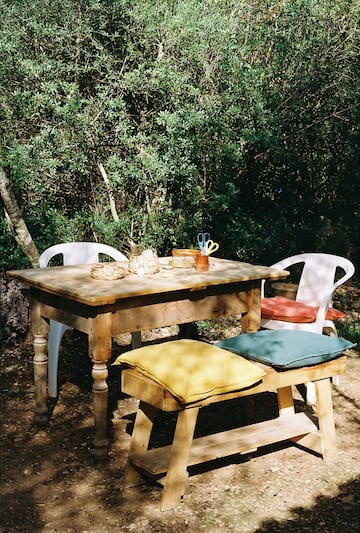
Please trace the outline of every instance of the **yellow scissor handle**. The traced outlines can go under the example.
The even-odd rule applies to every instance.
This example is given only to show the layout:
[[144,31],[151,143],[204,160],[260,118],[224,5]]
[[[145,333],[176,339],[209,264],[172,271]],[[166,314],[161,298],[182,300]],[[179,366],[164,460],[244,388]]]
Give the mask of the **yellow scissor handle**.
[[213,253],[219,249],[219,245],[218,243],[211,240],[208,240],[205,245],[205,255],[209,255]]

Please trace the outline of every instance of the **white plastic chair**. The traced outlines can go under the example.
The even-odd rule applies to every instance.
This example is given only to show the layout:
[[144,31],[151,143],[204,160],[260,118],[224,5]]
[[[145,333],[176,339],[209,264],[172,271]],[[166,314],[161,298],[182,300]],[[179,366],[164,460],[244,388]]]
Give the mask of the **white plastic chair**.
[[[127,261],[127,257],[122,253],[109,245],[93,242],[71,242],[67,243],[62,243],[52,246],[47,249],[40,255],[39,262],[41,268],[46,268],[55,256],[62,255],[62,265],[90,264],[100,262],[100,255],[103,254],[115,261]],[[72,328],[66,325],[50,319],[50,325],[48,339],[48,393],[50,397],[57,398],[57,380],[59,351],[62,338],[65,331]],[[132,347],[137,349],[141,344],[141,332],[132,332]]]
[[[348,259],[329,254],[319,253],[304,253],[287,258],[272,265],[272,267],[280,270],[284,270],[297,264],[303,263],[304,264],[300,279],[296,296],[296,301],[319,308],[314,322],[306,323],[300,323],[269,319],[261,319],[261,327],[268,329],[297,329],[309,331],[322,334],[324,328],[330,328],[337,335],[336,328],[333,321],[326,320],[326,315],[328,310],[332,305],[332,297],[335,290],[349,279],[353,275],[355,270],[353,265]],[[335,281],[335,278],[337,269],[342,269],[344,273],[340,278]],[[264,284],[263,282],[262,297],[264,297]]]
[[[325,328],[331,329],[333,335],[338,335],[334,322],[325,318],[329,307],[332,307],[332,297],[335,290],[349,279],[353,275],[355,270],[354,266],[348,259],[335,255],[320,253],[304,253],[287,258],[272,265],[272,267],[281,270],[285,270],[297,264],[304,263],[300,279],[296,296],[296,301],[308,305],[318,307],[316,318],[313,322],[307,323],[290,322],[278,320],[261,318],[261,327],[267,329],[290,329],[303,330],[322,334]],[[310,405],[315,403],[315,392],[313,390],[312,384],[308,384],[307,391],[307,401]],[[343,275],[336,280],[337,269],[343,270]],[[338,384],[338,377],[334,377],[333,382]],[[262,290],[262,297],[264,297],[264,287],[265,283],[263,283]]]

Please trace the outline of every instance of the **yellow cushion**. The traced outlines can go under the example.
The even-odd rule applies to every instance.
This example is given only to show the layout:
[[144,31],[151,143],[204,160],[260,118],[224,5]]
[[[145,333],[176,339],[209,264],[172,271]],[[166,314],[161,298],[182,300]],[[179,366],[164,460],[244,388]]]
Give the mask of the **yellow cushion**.
[[116,365],[125,364],[169,390],[182,404],[186,404],[198,401],[211,396],[241,389],[248,387],[260,381],[266,373],[249,361],[238,355],[204,342],[186,339],[182,339],[139,348],[126,353],[118,357],[114,363]]

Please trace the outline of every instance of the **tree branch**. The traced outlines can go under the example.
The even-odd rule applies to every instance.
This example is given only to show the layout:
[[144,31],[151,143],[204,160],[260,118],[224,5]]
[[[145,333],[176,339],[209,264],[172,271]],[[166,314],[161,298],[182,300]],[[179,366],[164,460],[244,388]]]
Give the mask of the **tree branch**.
[[16,241],[30,261],[33,267],[39,267],[39,254],[24,220],[9,181],[3,169],[0,166],[0,194],[5,207],[5,216],[10,230]]
[[102,163],[98,163],[98,167],[105,183],[106,188],[108,195],[110,207],[112,215],[114,221],[117,222],[119,221],[119,217],[116,208],[114,197],[110,187],[109,181],[107,175],[107,174]]

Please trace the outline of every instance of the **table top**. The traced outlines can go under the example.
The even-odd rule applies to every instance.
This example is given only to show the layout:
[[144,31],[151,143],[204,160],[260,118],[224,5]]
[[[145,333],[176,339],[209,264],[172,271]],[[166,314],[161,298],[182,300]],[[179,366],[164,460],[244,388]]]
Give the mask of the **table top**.
[[[208,272],[199,272],[192,268],[169,268],[169,258],[160,258],[161,269],[159,273],[150,275],[139,275],[128,273],[124,278],[116,280],[101,280],[93,279],[90,274],[92,265],[88,264],[82,265],[51,267],[8,271],[7,275],[32,287],[54,295],[64,297],[86,305],[93,306],[112,304],[121,299],[182,290],[203,290],[211,286],[265,279],[283,279],[290,274],[286,271],[281,271],[273,268],[236,261],[215,258],[211,258]],[[127,270],[128,262],[118,262]]]

